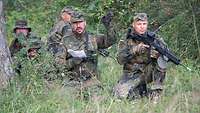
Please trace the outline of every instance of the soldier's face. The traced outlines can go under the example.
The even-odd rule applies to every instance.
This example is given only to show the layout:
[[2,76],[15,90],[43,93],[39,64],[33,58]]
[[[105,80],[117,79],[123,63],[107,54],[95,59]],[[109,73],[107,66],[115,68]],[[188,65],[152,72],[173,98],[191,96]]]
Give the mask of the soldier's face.
[[76,22],[72,24],[73,33],[74,32],[78,34],[82,34],[85,30],[86,26],[86,22],[84,21],[79,21],[81,22]]
[[62,17],[63,21],[68,22],[70,22],[71,18],[71,14],[67,12],[63,12],[61,16],[61,19]]
[[133,29],[134,27],[135,32],[141,35],[144,34],[147,30],[148,25],[148,21],[146,20],[142,21],[144,20],[138,20],[140,21],[135,21],[132,23]]
[[28,50],[28,56],[30,59],[34,58],[38,55],[37,50],[38,49],[32,48]]
[[17,35],[21,33],[22,33],[26,36],[27,36],[29,31],[27,30],[29,29],[23,28],[17,28],[15,32],[16,34]]

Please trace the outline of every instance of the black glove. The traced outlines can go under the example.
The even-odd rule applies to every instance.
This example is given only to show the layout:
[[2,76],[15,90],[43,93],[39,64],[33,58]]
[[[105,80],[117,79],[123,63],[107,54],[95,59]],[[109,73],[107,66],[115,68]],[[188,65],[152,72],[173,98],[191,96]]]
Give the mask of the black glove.
[[109,27],[111,21],[114,15],[112,11],[109,11],[108,13],[101,18],[101,21],[105,27]]

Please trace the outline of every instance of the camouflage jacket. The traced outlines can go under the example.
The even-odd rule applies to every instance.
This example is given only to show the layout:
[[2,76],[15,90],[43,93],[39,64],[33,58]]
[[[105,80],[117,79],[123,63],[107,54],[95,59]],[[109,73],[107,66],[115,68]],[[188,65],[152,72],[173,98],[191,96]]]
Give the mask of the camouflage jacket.
[[22,34],[16,35],[15,36],[15,37],[13,41],[11,43],[9,47],[11,54],[12,57],[23,48],[27,46],[29,44],[30,40],[35,39],[41,39],[34,34],[33,33],[29,33],[27,37],[25,36],[21,33]]
[[[64,64],[68,71],[73,73],[71,75],[72,80],[73,79],[79,78],[83,79],[87,79],[89,77],[93,76],[97,76],[97,49],[102,49],[107,48],[114,44],[116,41],[115,33],[113,29],[111,28],[109,28],[107,32],[107,35],[96,35],[90,34],[87,32],[84,33],[80,36],[75,35],[73,32],[70,32],[66,34],[62,37],[51,37],[49,40],[49,50],[54,53],[54,54],[58,60],[59,64]],[[67,52],[69,49],[74,50],[84,50],[87,55],[87,58],[77,58],[73,57]]]
[[[118,47],[118,52],[117,59],[119,63],[120,64],[124,66],[123,68],[125,72],[133,72],[139,70],[139,71],[143,71],[146,64],[147,65],[155,61],[156,62],[158,57],[161,55],[154,49],[156,48],[151,47],[147,49],[146,49],[142,52],[135,51],[138,49],[136,49],[140,43],[144,43],[133,39],[123,39],[125,40],[120,40]],[[157,35],[156,34],[156,38],[160,40],[164,43],[164,41]],[[132,31],[133,34],[136,34],[133,36],[137,36],[137,34]],[[145,33],[144,36],[147,36]]]
[[64,32],[66,32],[70,31],[71,33],[71,26],[69,22],[65,22],[62,20],[61,20],[57,22],[50,31],[49,36],[50,37],[57,35],[59,35],[63,36]]

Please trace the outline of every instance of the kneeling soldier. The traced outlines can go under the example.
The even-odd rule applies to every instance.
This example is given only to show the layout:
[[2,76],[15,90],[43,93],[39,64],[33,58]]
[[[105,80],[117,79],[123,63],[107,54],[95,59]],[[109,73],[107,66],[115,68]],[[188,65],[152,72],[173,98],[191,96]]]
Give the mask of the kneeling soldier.
[[[163,89],[163,82],[165,77],[166,71],[166,65],[167,59],[164,59],[164,56],[158,53],[154,48],[149,45],[145,44],[141,41],[135,40],[138,36],[144,38],[150,36],[148,35],[152,33],[153,32],[147,31],[148,24],[147,15],[146,13],[138,13],[134,16],[131,29],[129,31],[131,35],[136,38],[127,38],[119,43],[118,60],[119,64],[123,65],[123,75],[114,88],[114,95],[120,98],[128,98],[130,99],[137,98],[138,96],[142,96],[147,94],[147,84],[152,83],[152,85],[149,92],[150,98],[156,102],[157,102]],[[160,38],[155,34],[155,38],[163,42]],[[164,42],[162,46],[166,46]]]

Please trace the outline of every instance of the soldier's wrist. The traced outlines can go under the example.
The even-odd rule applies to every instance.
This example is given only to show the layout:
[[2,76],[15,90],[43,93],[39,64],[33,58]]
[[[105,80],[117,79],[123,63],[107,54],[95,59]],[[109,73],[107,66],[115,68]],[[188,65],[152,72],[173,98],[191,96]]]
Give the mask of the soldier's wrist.
[[135,47],[131,49],[131,54],[136,54],[137,52],[137,47]]

